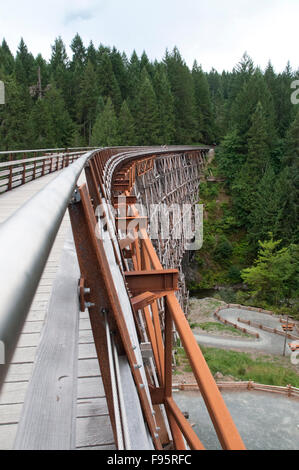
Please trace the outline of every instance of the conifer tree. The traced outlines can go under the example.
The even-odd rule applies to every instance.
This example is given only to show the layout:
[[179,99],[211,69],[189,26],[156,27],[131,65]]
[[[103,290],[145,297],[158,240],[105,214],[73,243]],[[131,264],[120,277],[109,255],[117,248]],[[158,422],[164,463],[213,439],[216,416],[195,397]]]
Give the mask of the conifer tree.
[[97,52],[92,41],[90,41],[89,45],[86,52],[86,63],[91,62],[95,70],[97,69]]
[[175,113],[175,124],[176,130],[175,143],[181,144],[185,144],[194,142],[196,131],[195,106],[194,91],[192,77],[191,73],[181,56],[177,48],[175,48],[171,54],[167,52],[166,53],[164,61],[167,67],[167,73],[174,99]]
[[73,55],[72,59],[70,63],[70,67],[73,72],[76,71],[77,73],[82,72],[86,63],[86,50],[84,46],[83,42],[79,34],[77,33],[73,39],[70,46],[73,53]]
[[85,67],[86,63],[86,50],[84,46],[83,42],[79,34],[76,34],[71,43],[71,48],[73,55],[72,59],[69,65],[70,77],[71,93],[68,100],[68,108],[71,115],[74,120],[78,111],[76,104],[78,101],[80,93],[80,84]]
[[51,119],[50,126],[53,130],[54,140],[54,146],[59,148],[68,147],[72,145],[76,128],[75,124],[73,123],[65,104],[62,94],[61,90],[57,89],[53,83],[50,88],[45,95],[43,101],[48,110]]
[[240,136],[243,140],[245,149],[249,130],[252,124],[252,117],[256,110],[258,102],[260,102],[263,108],[266,120],[264,124],[266,126],[268,137],[268,143],[271,148],[273,148],[276,142],[275,117],[273,99],[261,71],[257,69],[244,84],[233,103],[231,113],[232,125],[238,129]]
[[158,107],[159,117],[159,143],[165,145],[173,143],[175,132],[174,100],[173,98],[169,81],[164,67],[157,65],[153,80],[154,89],[156,94]]
[[114,74],[117,80],[120,89],[121,95],[123,100],[127,99],[129,91],[129,78],[127,65],[127,60],[125,55],[122,56],[118,50],[114,47],[110,55],[110,58]]
[[68,90],[68,86],[69,76],[68,70],[69,60],[66,52],[66,48],[64,43],[60,37],[55,39],[53,46],[51,46],[52,52],[49,65],[51,77],[51,81],[55,81],[56,86],[63,91],[65,98],[67,98]]
[[77,111],[77,115],[78,121],[81,126],[83,135],[86,143],[90,142],[92,127],[94,123],[96,115],[96,110],[99,94],[99,89],[97,83],[97,77],[92,62],[88,61],[87,65],[81,77],[79,88],[78,98],[76,103]]
[[299,106],[298,105],[297,113],[294,120],[291,124],[287,132],[286,137],[285,152],[285,156],[283,160],[284,165],[287,165],[297,169],[296,171],[298,172],[299,163]]
[[35,61],[33,55],[29,52],[27,47],[22,37],[17,51],[15,62],[15,70],[17,82],[25,89],[25,87],[28,91],[28,87],[36,82],[36,74]]
[[271,166],[269,166],[257,186],[254,198],[254,203],[253,208],[249,216],[249,231],[251,239],[256,246],[259,240],[264,240],[270,231],[276,238],[279,230],[278,223],[278,215],[281,208],[281,194],[277,191],[275,191],[276,184],[276,176]]
[[114,107],[117,112],[119,112],[122,102],[120,88],[114,74],[110,58],[107,52],[104,52],[101,56],[101,58],[98,69],[99,90],[102,97],[107,99],[109,96],[111,99]]
[[252,123],[248,135],[248,139],[247,146],[248,150],[247,159],[236,176],[232,186],[235,207],[240,220],[248,227],[250,214],[254,208],[255,198],[257,187],[267,168],[270,163],[270,158],[269,137],[267,132],[266,119],[261,103],[259,102],[252,117]]
[[111,98],[109,97],[107,101],[104,109],[102,113],[97,116],[93,129],[91,139],[91,146],[115,146],[119,145],[118,123]]
[[213,132],[212,113],[212,108],[210,98],[210,94],[208,82],[206,77],[201,67],[200,68],[195,60],[193,67],[192,72],[194,87],[195,104],[197,125],[197,130],[198,142],[202,142],[208,144],[212,143],[214,140]]
[[35,103],[31,111],[29,119],[30,125],[30,139],[32,143],[32,148],[56,148],[55,136],[55,132],[53,123],[52,118],[48,104],[45,99],[38,99]]
[[283,239],[285,243],[299,243],[299,212],[298,208],[299,192],[299,183],[298,166],[297,168],[297,172],[290,167],[285,167],[280,173],[277,178],[274,188],[273,193],[275,193],[275,197],[279,196],[280,203],[276,221],[278,237]]
[[15,69],[15,63],[14,58],[5,39],[4,38],[0,47],[0,67],[1,71],[7,75],[9,75],[13,73]]
[[252,117],[252,124],[248,133],[248,154],[247,163],[248,167],[251,171],[251,177],[253,177],[252,184],[260,180],[264,173],[268,164],[270,163],[270,149],[269,144],[270,138],[267,131],[267,121],[262,104],[258,102],[255,112]]
[[125,146],[137,145],[135,126],[134,120],[131,113],[126,101],[124,101],[122,105],[119,117],[118,123],[119,139],[120,145]]
[[226,135],[222,141],[220,146],[216,149],[216,158],[219,168],[221,176],[222,175],[226,178],[226,182],[228,186],[232,186],[231,185],[243,164],[244,164],[246,160],[246,156],[242,152],[242,142],[240,138],[236,129],[233,129]]
[[13,75],[9,76],[2,75],[0,68],[0,79],[5,82],[5,106],[0,106],[0,150],[22,149],[34,146],[34,143],[30,141],[29,134],[29,113],[20,86]]
[[140,82],[141,72],[141,68],[139,59],[137,54],[135,50],[134,50],[130,59],[128,66],[128,72],[129,88],[128,95],[130,102],[130,106],[131,104],[133,105],[129,107],[134,111],[135,106],[135,102],[136,95],[138,92]]
[[159,143],[159,113],[156,96],[151,82],[146,69],[143,69],[141,77],[141,83],[136,103],[136,129],[139,145],[153,145]]

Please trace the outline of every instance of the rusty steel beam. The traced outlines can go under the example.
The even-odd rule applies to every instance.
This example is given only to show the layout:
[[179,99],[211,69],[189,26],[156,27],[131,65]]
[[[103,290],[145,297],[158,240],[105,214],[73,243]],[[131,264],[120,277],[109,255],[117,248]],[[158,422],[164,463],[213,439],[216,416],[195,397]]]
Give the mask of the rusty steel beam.
[[129,195],[124,197],[118,196],[114,196],[113,199],[113,203],[114,207],[118,207],[124,204],[127,205],[137,204],[137,197],[135,196]]
[[192,451],[193,450],[205,450],[205,448],[198,437],[193,429],[179,408],[174,401],[172,397],[165,398],[167,411],[171,413],[171,414],[175,420],[177,425],[185,437]]
[[144,216],[134,217],[136,216],[127,216],[125,217],[117,217],[115,218],[117,226],[117,228],[125,232],[128,230],[131,230],[137,227],[146,229],[148,224],[148,218]]
[[178,269],[170,269],[168,270],[142,271],[127,271],[124,273],[127,284],[129,289],[131,293],[135,295],[143,293],[146,291],[149,291],[153,293],[165,292],[178,290]]
[[226,450],[239,450],[246,449],[234,423],[215,381],[189,325],[187,320],[174,294],[171,293],[166,296],[167,302],[167,306],[172,317],[191,365],[193,372],[198,384],[212,421],[222,447]]
[[133,309],[136,311],[143,309],[147,306],[151,304],[156,300],[156,296],[154,293],[150,292],[145,292],[143,293],[130,299]]

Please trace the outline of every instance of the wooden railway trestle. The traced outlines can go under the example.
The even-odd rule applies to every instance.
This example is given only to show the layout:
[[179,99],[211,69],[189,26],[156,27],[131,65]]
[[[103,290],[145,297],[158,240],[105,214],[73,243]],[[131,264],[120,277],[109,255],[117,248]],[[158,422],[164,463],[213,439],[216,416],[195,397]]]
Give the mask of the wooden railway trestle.
[[[172,355],[174,331],[178,333],[185,349],[222,447],[226,449],[243,449],[244,446],[215,382],[192,333],[178,299],[183,303],[182,291],[184,280],[181,271],[179,276],[180,265],[186,240],[171,240],[166,244],[160,238],[153,244],[147,232],[148,219],[138,212],[138,203],[143,203],[149,212],[150,205],[165,201],[168,205],[178,201],[194,205],[197,201],[197,192],[208,149],[190,149],[151,150],[149,149],[113,154],[113,149],[95,153],[85,167],[87,184],[77,189],[78,197],[69,205],[69,210],[81,272],[89,291],[87,303],[107,399],[115,440],[119,446],[119,437],[110,371],[108,365],[106,328],[102,315],[107,314],[108,329],[114,335],[118,353],[127,357],[140,401],[145,421],[156,449],[171,448],[200,450],[205,448],[188,421],[175,403],[172,396]],[[139,345],[134,344],[124,317],[121,294],[111,274],[112,269],[105,248],[105,239],[107,235],[110,240],[116,265],[128,293]],[[146,359],[140,361],[136,350],[145,346],[149,344],[150,362]],[[127,228],[133,222],[133,227],[127,233]],[[102,205],[101,212],[96,210]],[[115,215],[110,205],[114,207]]]
[[[170,216],[169,236],[166,240],[160,235],[154,240],[149,236],[151,205],[188,205],[193,212],[197,203],[197,192],[209,147],[174,147],[161,147],[108,148],[93,150],[80,156],[80,152],[46,156],[6,163],[0,187],[5,191],[50,172],[66,167],[58,176],[0,226],[0,250],[4,260],[6,247],[11,242],[14,249],[9,255],[6,271],[0,270],[1,299],[0,326],[0,338],[7,346],[7,362],[11,359],[48,257],[63,217],[68,207],[80,271],[78,291],[81,310],[88,310],[115,442],[118,449],[132,449],[132,434],[141,432],[145,448],[203,450],[204,446],[188,421],[176,404],[172,395],[173,338],[179,335],[223,450],[244,449],[244,445],[187,321],[183,308],[186,299],[185,286],[181,263],[188,239],[185,233],[177,239],[174,215]],[[138,417],[139,429],[131,429],[122,391],[127,384],[135,407],[131,412]],[[84,167],[86,183],[76,188],[76,183]],[[7,369],[7,364],[0,369],[0,386],[3,382]],[[122,383],[124,376],[127,383]]]

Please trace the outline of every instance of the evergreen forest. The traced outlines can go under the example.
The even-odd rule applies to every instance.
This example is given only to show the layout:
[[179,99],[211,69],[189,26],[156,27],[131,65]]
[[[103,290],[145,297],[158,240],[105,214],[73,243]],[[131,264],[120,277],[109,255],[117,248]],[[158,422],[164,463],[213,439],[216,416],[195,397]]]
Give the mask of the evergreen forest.
[[22,39],[14,56],[4,38],[0,47],[0,79],[5,83],[6,105],[0,107],[0,150],[59,148],[91,146],[198,144],[216,145],[216,153],[210,169],[214,175],[223,178],[223,183],[202,183],[199,196],[205,205],[206,213],[203,249],[195,255],[194,262],[199,275],[190,282],[190,288],[196,290],[198,286],[212,289],[216,284],[241,286],[236,300],[298,313],[299,256],[298,252],[299,104],[291,103],[292,83],[299,78],[299,70],[293,70],[287,62],[284,71],[276,72],[270,61],[265,70],[261,70],[246,52],[232,71],[204,71],[197,61],[189,68],[177,48],[166,52],[161,61],[150,61],[145,51],[140,58],[134,50],[131,57],[113,47],[95,46],[91,41],[87,47],[77,33],[70,45],[72,55],[68,56],[63,39],[59,36],[51,47],[51,57],[47,61],[40,54],[35,58]]

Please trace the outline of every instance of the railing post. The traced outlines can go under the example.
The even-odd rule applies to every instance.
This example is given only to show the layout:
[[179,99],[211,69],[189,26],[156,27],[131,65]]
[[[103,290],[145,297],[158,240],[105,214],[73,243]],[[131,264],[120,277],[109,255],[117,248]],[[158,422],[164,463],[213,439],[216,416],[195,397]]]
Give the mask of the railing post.
[[9,175],[8,190],[11,190],[12,188],[12,179],[13,171],[12,173],[13,168],[12,165],[10,166]]
[[26,178],[26,163],[23,163],[23,167],[22,180],[22,184],[25,184]]

